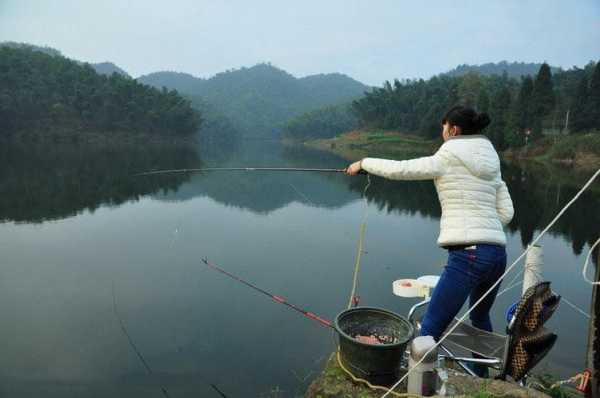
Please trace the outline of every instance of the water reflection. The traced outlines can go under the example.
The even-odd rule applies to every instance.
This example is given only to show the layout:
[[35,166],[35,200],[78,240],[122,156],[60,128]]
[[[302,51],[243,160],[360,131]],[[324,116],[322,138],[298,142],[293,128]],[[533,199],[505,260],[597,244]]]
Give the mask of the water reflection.
[[[0,158],[1,220],[22,222],[18,225],[0,224],[3,259],[0,295],[0,312],[7,326],[0,335],[5,344],[0,363],[0,394],[20,396],[159,396],[161,384],[173,395],[215,396],[208,383],[214,383],[231,396],[259,396],[280,385],[286,392],[282,396],[301,395],[306,387],[295,375],[317,374],[334,348],[328,331],[201,266],[198,258],[206,256],[220,266],[331,320],[346,305],[354,263],[358,228],[364,208],[360,200],[367,179],[340,174],[294,173],[246,173],[176,174],[130,179],[132,172],[168,168],[211,166],[269,166],[343,168],[348,162],[331,154],[262,142],[245,142],[236,150],[222,151],[204,144],[199,151],[189,147],[86,148],[81,146],[56,146],[52,148],[2,148]],[[359,291],[365,305],[377,305],[405,315],[413,302],[392,296],[390,282],[397,278],[439,273],[447,253],[435,247],[440,208],[432,182],[393,182],[374,177],[366,195],[370,205]],[[506,167],[504,171],[518,214],[510,227],[509,252],[514,260],[521,244],[529,242],[585,181],[586,176],[552,172],[545,169]],[[583,197],[544,241],[547,268],[543,271],[558,292],[587,310],[591,293],[574,267],[581,259],[571,253],[568,244],[576,248],[596,237],[598,221],[598,188]],[[547,362],[565,378],[581,368],[586,346],[582,334],[588,319],[563,306],[550,327],[560,333],[560,346],[552,351]],[[111,289],[114,283],[120,316],[156,375],[148,376],[119,327],[113,311]],[[517,298],[518,288],[497,299],[493,320],[500,331],[505,309]],[[102,207],[92,215],[82,210]]]
[[[317,207],[338,208],[356,199],[356,195],[347,186],[349,178],[341,173],[220,171],[193,174],[189,182],[175,192],[155,195],[159,199],[169,201],[180,201],[206,196],[226,206],[248,210],[260,214],[268,214],[295,202]],[[296,167],[300,168],[313,167],[338,169],[344,167],[345,161],[333,155],[321,152],[308,150],[300,147],[284,147],[275,142],[250,142],[245,143],[241,149],[229,152],[226,156],[220,151],[211,151],[211,148],[202,148],[201,157],[206,167]]]
[[[190,182],[175,193],[161,196],[166,200],[184,200],[199,196],[207,196],[223,204],[265,214],[286,206],[293,202],[300,202],[319,207],[339,208],[356,199],[364,190],[366,183],[365,177],[353,178],[338,175],[311,173],[264,173],[232,172],[225,175],[216,173],[193,176]],[[510,232],[519,232],[523,248],[533,241],[536,231],[543,229],[573,197],[592,174],[533,164],[521,166],[513,165],[503,165],[503,176],[509,188],[515,207],[515,216],[508,228]],[[249,143],[239,152],[233,153],[225,159],[221,157],[215,162],[210,159],[211,153],[201,155],[209,163],[223,167],[266,166],[343,168],[347,161],[334,155],[301,147],[283,147],[274,143]],[[438,219],[441,212],[434,185],[428,181],[397,182],[372,177],[370,186],[366,193],[368,200],[389,213],[417,215]],[[595,185],[581,196],[578,200],[558,221],[549,233],[562,236],[571,242],[574,254],[580,254],[586,243],[591,244],[597,238],[600,215],[597,205],[600,201],[600,189]]]
[[[503,173],[513,199],[515,207],[515,217],[508,227],[511,231],[520,233],[523,246],[527,245],[534,239],[535,231],[544,228],[575,195],[593,173],[576,173],[572,170],[533,164],[529,164],[521,167],[515,166],[506,167]],[[581,253],[586,243],[591,245],[598,237],[600,230],[600,210],[597,205],[600,201],[600,189],[597,181],[585,192],[578,199],[564,214],[550,231],[553,234],[562,236],[571,242],[573,252],[577,255]]]
[[189,177],[185,175],[151,178],[134,178],[130,175],[136,171],[170,168],[198,167],[199,159],[194,147],[184,143],[105,144],[29,143],[1,143],[0,148],[0,222],[14,222],[35,223],[71,217],[85,210],[92,212],[102,205],[116,206],[130,200],[137,200],[142,196],[154,193],[174,191]]
[[[251,141],[233,146],[212,145],[206,142],[199,148],[186,144],[161,144],[81,145],[68,144],[0,145],[0,222],[8,221],[34,223],[71,217],[85,210],[92,212],[102,205],[114,206],[151,194],[161,201],[183,201],[198,197],[208,197],[227,206],[248,210],[260,214],[268,214],[295,202],[317,207],[336,209],[358,199],[366,185],[366,177],[351,178],[339,173],[235,172],[219,172],[196,174],[173,174],[131,178],[136,171],[198,167],[202,164],[206,167],[296,167],[343,168],[347,161],[332,154],[299,146],[283,146],[276,142]],[[505,165],[503,173],[515,205],[515,217],[508,227],[511,232],[519,232],[523,247],[531,242],[536,232],[545,226],[576,193],[591,173],[576,173],[562,168],[528,164],[524,166]],[[389,213],[414,214],[435,219],[440,217],[440,207],[432,182],[392,182],[374,177],[366,195],[368,200]],[[551,230],[552,234],[562,236],[569,241],[575,254],[580,254],[586,243],[590,244],[595,240],[600,222],[600,212],[597,207],[600,197],[600,190],[595,183],[564,215]]]

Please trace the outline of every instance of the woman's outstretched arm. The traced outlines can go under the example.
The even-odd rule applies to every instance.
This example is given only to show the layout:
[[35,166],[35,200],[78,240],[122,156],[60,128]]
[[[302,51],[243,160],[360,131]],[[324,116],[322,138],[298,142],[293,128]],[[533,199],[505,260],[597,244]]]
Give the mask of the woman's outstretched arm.
[[441,149],[431,156],[399,161],[374,158],[366,158],[349,166],[347,170],[348,174],[354,175],[362,169],[371,174],[394,180],[429,180],[441,176],[446,168],[446,164],[447,154]]

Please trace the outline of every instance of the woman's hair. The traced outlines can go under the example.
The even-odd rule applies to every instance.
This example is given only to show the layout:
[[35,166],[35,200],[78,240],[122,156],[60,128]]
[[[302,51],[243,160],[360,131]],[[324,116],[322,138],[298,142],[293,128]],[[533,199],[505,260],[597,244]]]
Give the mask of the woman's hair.
[[461,134],[469,135],[470,134],[477,134],[487,126],[488,126],[491,121],[488,114],[484,112],[478,114],[476,111],[471,108],[459,105],[453,107],[447,111],[442,120],[442,125],[447,122],[451,125],[457,126],[461,128]]

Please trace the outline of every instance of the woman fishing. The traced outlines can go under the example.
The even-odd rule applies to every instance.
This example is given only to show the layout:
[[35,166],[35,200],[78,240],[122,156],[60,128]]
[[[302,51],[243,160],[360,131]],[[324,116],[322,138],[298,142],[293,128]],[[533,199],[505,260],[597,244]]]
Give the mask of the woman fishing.
[[[444,142],[437,152],[431,156],[400,161],[372,158],[365,158],[350,165],[345,172],[354,176],[362,170],[391,180],[433,180],[437,191],[442,211],[438,244],[448,250],[448,260],[440,279],[432,295],[430,303],[423,319],[420,334],[433,336],[438,341],[469,296],[471,306],[481,298],[502,275],[506,266],[506,238],[503,228],[513,217],[513,205],[506,185],[501,178],[499,157],[490,141],[480,133],[491,121],[486,113],[478,113],[469,107],[455,106],[444,115],[442,122],[442,135]],[[499,285],[470,313],[472,325],[483,330],[493,331],[489,313],[498,291]]]

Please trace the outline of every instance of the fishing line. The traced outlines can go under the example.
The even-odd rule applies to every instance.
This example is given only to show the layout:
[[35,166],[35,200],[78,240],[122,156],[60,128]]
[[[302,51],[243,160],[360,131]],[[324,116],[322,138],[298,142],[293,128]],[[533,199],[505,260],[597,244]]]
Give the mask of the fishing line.
[[226,398],[228,397],[215,385],[211,383],[210,385],[221,397]]
[[561,301],[563,301],[566,303],[572,308],[581,314],[589,319],[591,318],[591,315],[585,311],[580,308],[576,305],[568,300],[563,296],[561,296]]
[[499,297],[507,292],[520,285],[524,282],[521,281],[519,281],[515,283],[507,288],[504,289],[497,294],[497,297]]
[[[112,286],[113,311],[120,325],[122,331],[126,337],[128,341],[130,346],[133,350],[147,371],[150,376],[155,377],[152,370],[147,362],[144,358],[140,351],[135,344],[133,340],[127,330],[118,312],[114,285],[114,281],[112,281],[111,288]],[[170,398],[169,394],[165,388],[161,386],[161,391],[165,397]]]
[[308,202],[311,206],[316,207],[316,206],[306,195],[301,192],[290,182],[291,183],[288,183],[293,190],[300,196]]
[[359,299],[356,295],[356,291],[358,286],[358,275],[360,268],[361,258],[363,251],[363,245],[366,226],[368,215],[368,201],[366,193],[371,184],[370,174],[367,174],[367,183],[364,189],[362,194],[364,201],[365,207],[362,221],[359,228],[359,240],[357,245],[357,249],[355,265],[354,269],[352,287],[348,303],[347,309],[351,309],[352,305],[357,306]]
[[[581,314],[589,319],[592,316],[584,310],[579,307],[575,304],[571,302],[563,295],[553,290],[552,291],[553,293],[561,296],[561,301],[563,301],[572,308]],[[497,296],[499,297],[509,291],[523,283],[522,280],[512,284],[509,283],[510,286],[506,288],[499,292]],[[517,273],[513,279],[513,281],[523,273],[523,270]]]
[[[126,337],[130,346],[137,356],[150,376],[154,377],[154,373],[148,363],[143,356],[141,352],[135,344],[132,337],[128,332],[122,319],[117,309],[115,289],[113,280],[111,284],[112,291],[113,305],[113,311],[119,323],[121,329],[123,333]],[[215,384],[202,381],[207,384],[214,390],[223,398],[228,398]],[[161,391],[165,397],[170,398],[170,396],[166,388],[161,386]]]
[[517,286],[523,283],[522,279],[519,281],[515,281],[524,273],[524,269],[523,269],[519,271],[518,271],[510,282],[506,284],[506,285],[510,286],[500,291],[497,295],[498,297]]

